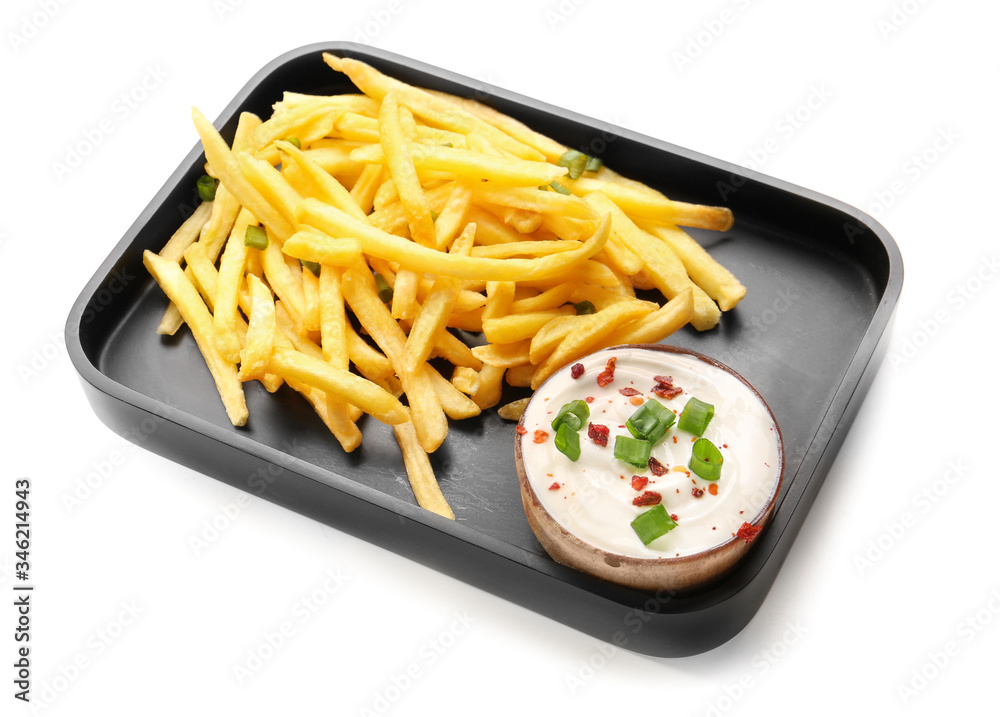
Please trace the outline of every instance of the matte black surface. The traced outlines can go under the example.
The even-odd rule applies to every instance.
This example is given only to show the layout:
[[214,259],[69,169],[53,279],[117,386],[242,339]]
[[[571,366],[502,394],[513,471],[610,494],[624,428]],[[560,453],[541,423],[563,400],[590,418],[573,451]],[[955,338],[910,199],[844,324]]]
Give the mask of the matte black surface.
[[[445,495],[457,515],[454,523],[416,507],[391,429],[369,418],[363,419],[363,446],[346,455],[302,398],[286,387],[269,396],[256,381],[246,385],[250,419],[243,429],[232,428],[189,331],[167,339],[154,333],[167,301],[141,264],[142,249],[158,250],[195,206],[193,188],[204,161],[198,147],[191,151],[85,288],[67,320],[67,346],[96,414],[114,430],[156,452],[488,590],[583,631],[635,651],[664,656],[694,654],[720,645],[742,629],[760,606],[820,486],[884,354],[884,339],[902,284],[902,263],[895,242],[879,224],[859,211],[809,191],[680,148],[375,49],[344,43],[326,43],[298,49],[274,61],[254,77],[215,123],[229,141],[241,109],[267,116],[284,90],[318,93],[355,92],[354,86],[320,60],[322,50],[355,56],[404,81],[481,100],[572,147],[600,155],[611,168],[656,187],[675,199],[731,206],[737,223],[728,233],[691,232],[748,287],[747,297],[710,332],[681,331],[669,341],[717,358],[747,378],[771,406],[785,440],[786,476],[772,526],[759,537],[747,560],[723,582],[695,594],[654,596],[613,586],[553,563],[537,543],[523,514],[513,456],[514,424],[500,420],[493,409],[474,419],[451,423],[449,437],[431,459]],[[509,387],[505,401],[527,394]]]

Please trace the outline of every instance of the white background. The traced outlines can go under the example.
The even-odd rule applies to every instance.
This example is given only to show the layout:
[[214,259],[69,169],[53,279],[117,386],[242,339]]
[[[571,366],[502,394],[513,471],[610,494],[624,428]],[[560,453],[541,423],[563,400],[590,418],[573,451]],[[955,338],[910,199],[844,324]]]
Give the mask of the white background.
[[[655,712],[663,714],[964,714],[994,691],[1000,631],[1000,574],[996,558],[996,370],[992,352],[997,312],[995,194],[999,5],[982,1],[851,0],[819,4],[786,0],[503,3],[365,0],[351,3],[249,0],[190,0],[162,3],[7,0],[0,20],[4,143],[0,256],[3,272],[3,496],[0,509],[0,714],[31,712],[13,699],[13,479],[25,475],[32,480],[33,693],[45,714],[505,714]],[[619,651],[534,613],[126,444],[93,416],[61,342],[67,312],[86,281],[197,139],[188,118],[192,104],[214,118],[258,68],[286,50],[322,40],[359,40],[737,163],[756,161],[761,170],[877,214],[900,245],[907,273],[888,356],[768,598],[744,632],[712,652],[685,659],[655,659]],[[77,168],[59,177],[54,164],[108,118],[112,128]],[[239,517],[198,555],[190,540],[238,500]],[[790,137],[778,124],[818,90],[829,96]],[[79,506],[66,503],[90,473],[107,473]],[[248,676],[235,674],[253,650],[270,657]],[[265,640],[286,621],[294,632],[274,651]],[[145,96],[123,113],[119,97],[134,92]],[[300,602],[318,591],[325,603],[312,612]],[[328,573],[343,581],[336,591],[322,591]],[[914,155],[929,158],[917,172]]]

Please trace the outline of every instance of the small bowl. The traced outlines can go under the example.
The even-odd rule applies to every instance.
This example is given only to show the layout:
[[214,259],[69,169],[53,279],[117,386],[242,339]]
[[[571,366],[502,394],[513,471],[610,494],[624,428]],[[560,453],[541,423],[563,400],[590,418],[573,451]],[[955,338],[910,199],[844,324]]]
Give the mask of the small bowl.
[[[515,442],[515,455],[523,506],[531,528],[547,553],[557,562],[613,583],[641,590],[685,591],[705,586],[722,578],[748,553],[757,534],[766,527],[772,517],[784,474],[784,454],[780,431],[772,413],[764,400],[749,382],[732,369],[717,360],[687,349],[657,344],[615,346],[598,352],[581,360],[591,362],[629,351],[647,351],[664,353],[704,362],[715,369],[726,372],[739,381],[761,405],[773,428],[778,464],[773,470],[775,476],[762,506],[754,516],[744,522],[752,527],[743,534],[751,534],[750,539],[736,535],[706,549],[676,557],[637,557],[596,546],[566,529],[544,506],[529,477],[525,462],[525,437],[530,439],[534,433],[524,423],[533,413],[530,406],[538,400],[545,400],[546,386],[565,379],[572,367],[567,366],[554,374],[534,393],[520,421]],[[581,431],[581,443],[588,440],[585,426]],[[681,518],[675,531],[684,526]],[[669,366],[664,366],[664,373],[669,373]],[[619,363],[618,370],[624,370],[624,365]],[[610,444],[605,450],[613,450]]]

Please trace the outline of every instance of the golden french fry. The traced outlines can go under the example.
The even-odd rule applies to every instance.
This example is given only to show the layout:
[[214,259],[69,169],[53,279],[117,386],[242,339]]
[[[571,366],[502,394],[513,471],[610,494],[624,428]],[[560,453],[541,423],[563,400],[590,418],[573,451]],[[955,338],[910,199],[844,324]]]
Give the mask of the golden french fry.
[[586,195],[595,192],[601,192],[621,207],[623,211],[631,215],[669,224],[725,231],[733,226],[733,215],[731,210],[725,207],[717,207],[672,201],[660,193],[647,187],[643,191],[622,183],[604,181],[598,178],[582,177],[576,180],[566,180],[563,184],[575,194]]
[[240,366],[238,375],[241,381],[262,378],[268,365],[274,345],[277,328],[273,298],[269,290],[260,279],[251,274],[247,278],[248,287],[251,297],[251,308],[245,345],[239,354]]
[[597,219],[598,215],[591,206],[578,197],[538,188],[514,187],[507,187],[490,182],[481,182],[474,188],[474,202],[479,203],[491,204],[545,214],[554,214],[577,219]]
[[612,199],[600,192],[595,192],[588,196],[588,201],[611,217],[612,227],[626,246],[643,259],[646,274],[650,280],[665,297],[672,298],[687,288],[691,288],[694,295],[695,315],[691,323],[699,332],[717,326],[720,316],[720,310],[707,294],[690,279],[683,264],[666,243],[653,237],[639,228]]
[[211,315],[194,287],[176,262],[163,259],[156,254],[147,250],[143,255],[144,264],[168,297],[177,307],[191,331],[212,375],[229,419],[234,426],[245,425],[248,415],[243,389],[238,377],[235,363],[224,359],[215,348]]
[[342,290],[346,300],[361,324],[388,358],[406,393],[421,445],[425,451],[432,452],[440,446],[448,432],[447,420],[424,364],[415,371],[408,370],[404,358],[406,336],[376,292],[373,278],[349,268],[342,277]]
[[[505,420],[515,421],[519,421],[525,410],[530,398],[522,398],[511,402],[500,407],[497,412],[499,417]],[[508,370],[508,380],[510,379]]]
[[544,361],[539,364],[531,382],[532,389],[537,389],[546,378],[563,366],[595,350],[618,327],[650,313],[649,307],[637,302],[620,302],[598,312],[580,317],[581,321],[575,326],[574,330],[563,339],[556,348]]
[[243,175],[239,163],[233,155],[230,149],[211,123],[198,109],[194,107],[192,114],[194,123],[203,145],[207,161],[220,180],[236,198],[242,206],[246,208],[263,224],[275,233],[279,240],[283,241],[294,232],[294,228],[257,190]]
[[295,277],[287,263],[280,247],[277,242],[269,240],[267,247],[260,253],[265,276],[273,292],[279,297],[301,333],[305,332],[304,318],[306,311],[304,292],[300,283]]
[[531,129],[522,123],[488,106],[474,100],[459,97],[441,92],[430,90],[431,94],[443,97],[456,104],[520,142],[539,151],[549,162],[556,162],[568,148],[565,146]]
[[[214,310],[214,297],[217,291],[218,272],[210,260],[206,249],[200,242],[196,242],[186,250],[184,256],[188,266],[184,274],[192,273],[193,277],[192,282],[202,297],[210,311]],[[266,373],[258,377],[262,384],[269,393],[274,393],[281,385],[283,381],[280,377]],[[250,312],[250,296],[245,287],[239,293],[239,300],[240,306],[249,316]],[[241,344],[245,344],[245,339],[248,327],[243,318],[237,314],[237,330]]]
[[728,311],[735,307],[746,294],[746,287],[727,269],[718,262],[689,235],[675,226],[641,223],[641,227],[654,236],[666,242],[682,262],[690,277],[711,299],[715,300],[722,311]]
[[178,262],[182,259],[185,250],[198,239],[203,228],[209,220],[213,210],[213,202],[202,202],[174,233],[158,254],[163,258],[171,261]]
[[480,372],[480,389],[470,397],[483,411],[499,403],[502,394],[503,380],[506,369],[503,367],[484,364]]
[[657,310],[649,313],[632,322],[621,326],[610,334],[604,341],[606,346],[625,344],[658,343],[691,321],[694,314],[693,292],[689,287],[670,300]]
[[367,95],[383,102],[386,95],[392,93],[398,95],[400,102],[411,109],[413,113],[429,124],[463,134],[479,132],[500,147],[521,158],[535,160],[544,158],[540,152],[514,139],[465,110],[459,105],[384,75],[365,63],[349,58],[339,58],[325,52],[323,58],[331,68],[346,74],[357,87]]
[[307,227],[297,232],[286,240],[281,249],[284,254],[305,261],[310,261],[325,265],[344,267],[349,266],[361,260],[362,255],[360,242],[355,239],[347,238],[333,238],[311,227]]
[[572,305],[555,309],[526,313],[512,314],[498,318],[492,318],[483,321],[483,332],[488,342],[496,344],[509,344],[526,339],[530,339],[546,324],[552,319],[560,316],[575,315],[575,311]]
[[481,410],[476,403],[458,389],[431,366],[427,364],[426,369],[431,379],[431,382],[447,416],[455,421],[479,415]]
[[[567,173],[567,169],[543,162],[526,160],[508,156],[493,156],[467,149],[419,143],[410,143],[407,149],[417,170],[435,170],[472,180],[491,180],[507,186],[534,187],[548,184],[562,177]],[[352,154],[353,161],[384,163],[387,155],[365,148]]]
[[362,171],[360,176],[351,189],[351,196],[363,212],[368,213],[372,210],[375,193],[380,185],[383,169],[381,165],[367,165]]
[[336,368],[321,359],[313,358],[297,350],[276,346],[271,355],[267,370],[287,378],[292,378],[339,397],[385,423],[394,425],[408,421],[410,416],[396,398],[377,385],[348,371]]
[[291,143],[284,141],[279,141],[275,143],[279,150],[289,158],[309,181],[314,188],[312,196],[342,210],[361,220],[366,220],[366,215],[352,194],[327,171],[304,152]]
[[532,364],[519,365],[508,369],[505,377],[508,384],[515,387],[530,387],[531,384],[538,367]]
[[454,369],[451,379],[451,383],[461,392],[471,396],[479,390],[480,384],[480,375],[478,371],[469,367],[459,366]]
[[540,329],[530,341],[529,350],[529,360],[531,364],[538,364],[548,356],[565,337],[582,325],[587,316],[568,315],[552,319]]
[[[235,155],[240,170],[244,177],[257,191],[264,200],[282,216],[293,229],[297,228],[294,214],[294,210],[298,203],[302,200],[302,196],[295,190],[284,176],[268,162],[257,158],[246,152],[242,152]],[[288,236],[281,236],[280,241],[286,240]]]
[[434,225],[431,215],[431,208],[420,182],[400,123],[398,102],[395,94],[390,92],[382,98],[382,105],[379,116],[380,141],[390,175],[394,181],[409,222],[410,231],[414,240],[425,247],[436,246]]
[[306,330],[312,332],[320,331],[319,275],[303,266],[301,272],[301,285],[303,290],[304,300],[303,325]]
[[446,250],[453,240],[460,232],[465,222],[472,199],[472,188],[470,183],[458,180],[454,185],[445,204],[441,210],[435,222],[435,230],[436,248],[440,251]]
[[361,242],[364,253],[404,264],[413,271],[424,271],[472,279],[520,281],[545,278],[557,274],[569,272],[601,250],[606,242],[610,226],[610,219],[605,217],[593,234],[578,249],[533,259],[492,259],[446,254],[387,233],[353,218],[341,211],[312,199],[305,199],[298,205],[297,216],[300,222],[317,228],[333,236],[345,236],[357,238]]
[[404,464],[410,484],[417,502],[422,507],[449,519],[454,519],[454,514],[444,497],[433,471],[427,452],[421,447],[413,421],[394,426],[394,433],[403,455]]
[[494,258],[529,257],[545,256],[581,248],[581,243],[576,241],[537,241],[529,240],[474,247],[472,251],[472,256]]
[[543,311],[557,308],[570,301],[578,286],[575,282],[563,282],[543,291],[534,296],[514,300],[508,310],[512,313],[528,313],[538,311]]
[[530,363],[529,352],[531,339],[526,339],[510,344],[487,344],[472,348],[472,353],[485,364],[505,368],[513,367]]
[[217,286],[213,304],[213,334],[215,347],[226,360],[234,363],[238,360],[241,347],[236,331],[239,292],[242,285],[247,251],[244,238],[248,227],[257,225],[249,211],[242,210],[237,218],[230,238],[227,242],[221,259]]

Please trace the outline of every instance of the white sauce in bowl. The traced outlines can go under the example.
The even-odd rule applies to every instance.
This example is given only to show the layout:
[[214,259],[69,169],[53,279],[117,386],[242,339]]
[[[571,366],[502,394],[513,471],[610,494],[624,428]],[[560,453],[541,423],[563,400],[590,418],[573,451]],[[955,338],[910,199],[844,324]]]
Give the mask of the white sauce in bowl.
[[[534,394],[522,419],[521,452],[527,477],[542,506],[564,529],[591,545],[613,553],[640,558],[673,558],[701,553],[732,539],[745,522],[752,523],[769,503],[780,478],[779,432],[767,407],[753,391],[729,372],[689,354],[642,348],[621,348],[599,351],[580,360],[585,372],[574,380],[569,365],[549,378]],[[679,415],[691,396],[714,405],[716,411],[703,436],[717,446],[725,459],[719,481],[703,480],[688,469],[694,436],[678,429],[677,421],[653,447],[651,455],[667,468],[666,474],[657,477],[649,468],[639,469],[614,458],[615,436],[632,436],[624,424],[639,407],[619,391],[624,388],[636,389],[646,401],[652,397]],[[590,417],[580,431],[581,456],[575,463],[556,449],[551,421],[566,402],[589,397]],[[629,524],[652,506],[635,506],[632,501],[647,490],[659,493],[668,514],[676,516],[677,527],[645,546]],[[655,376],[669,376],[683,392],[671,400],[654,395]],[[588,423],[603,424],[610,430],[607,447],[601,447],[588,436]],[[603,388],[596,380],[612,356],[617,357],[613,382]],[[649,478],[648,484],[636,491],[631,480],[636,475]],[[542,443],[534,443],[536,429],[549,434]],[[718,494],[709,492],[714,482]]]

